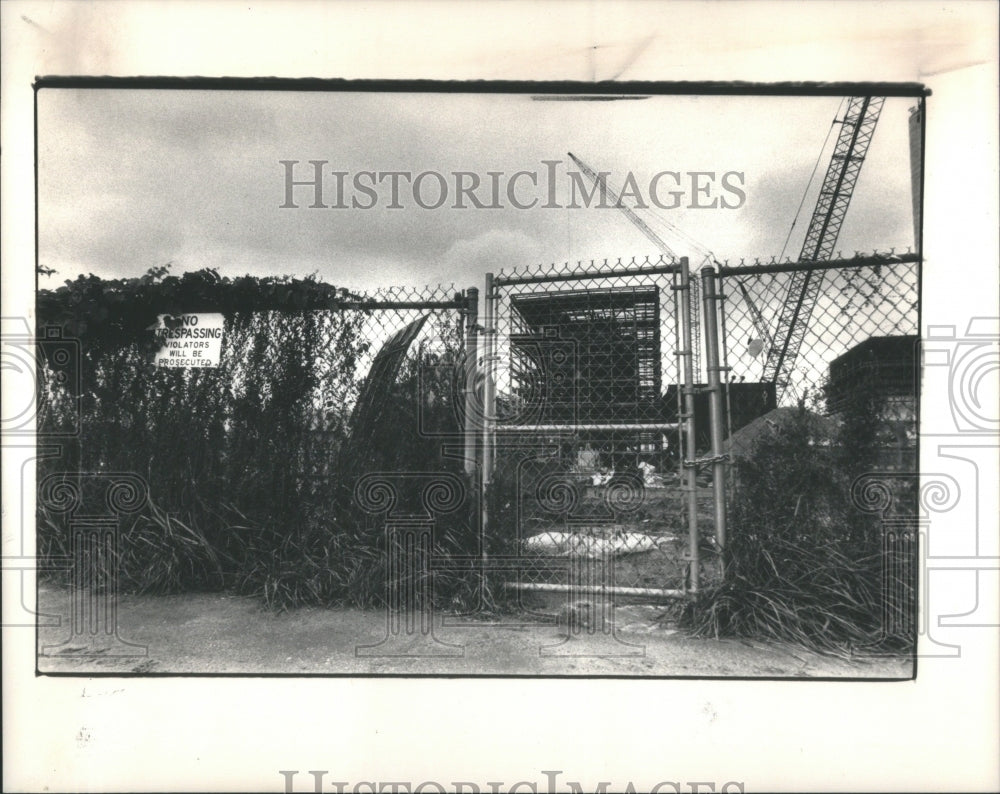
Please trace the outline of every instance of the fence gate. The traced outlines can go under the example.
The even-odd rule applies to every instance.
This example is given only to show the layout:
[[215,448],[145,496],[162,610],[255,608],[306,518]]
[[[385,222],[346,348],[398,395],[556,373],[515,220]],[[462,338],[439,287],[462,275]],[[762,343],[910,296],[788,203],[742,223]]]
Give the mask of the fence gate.
[[699,283],[689,275],[688,259],[668,260],[648,260],[487,275],[485,300],[483,466],[484,491],[502,492],[500,499],[486,500],[494,514],[485,517],[487,533],[509,539],[521,563],[506,585],[521,590],[571,592],[599,601],[620,596],[666,598],[697,590],[699,582],[699,523],[711,533],[711,494],[697,476],[694,424],[694,393],[699,369],[698,348]]

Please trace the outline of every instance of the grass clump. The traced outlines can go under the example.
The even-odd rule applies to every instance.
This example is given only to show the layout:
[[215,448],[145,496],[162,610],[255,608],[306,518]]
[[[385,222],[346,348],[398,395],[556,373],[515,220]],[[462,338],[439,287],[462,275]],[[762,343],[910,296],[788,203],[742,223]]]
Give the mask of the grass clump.
[[908,547],[886,551],[880,517],[852,507],[851,486],[857,472],[839,438],[842,428],[831,433],[829,422],[817,422],[817,415],[800,408],[776,429],[761,435],[746,455],[737,460],[733,468],[735,483],[730,508],[730,537],[723,553],[725,576],[721,585],[702,592],[685,606],[679,623],[695,636],[744,637],[791,642],[821,653],[846,656],[859,651],[904,652],[912,641],[907,624],[914,598]]

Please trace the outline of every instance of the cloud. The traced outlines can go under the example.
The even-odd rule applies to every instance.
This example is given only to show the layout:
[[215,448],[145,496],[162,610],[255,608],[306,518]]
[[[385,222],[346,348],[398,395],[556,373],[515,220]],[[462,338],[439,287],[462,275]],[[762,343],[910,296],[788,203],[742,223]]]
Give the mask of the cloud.
[[[326,171],[435,171],[453,183],[455,171],[511,174],[522,169],[539,173],[539,193],[544,196],[544,160],[559,159],[558,178],[565,181],[570,150],[619,183],[630,170],[642,181],[662,170],[745,173],[747,201],[739,210],[655,210],[648,218],[660,230],[672,223],[683,234],[667,241],[681,253],[696,257],[684,234],[724,257],[778,253],[838,101],[830,98],[662,97],[627,103],[535,102],[520,95],[162,91],[43,89],[39,95],[39,238],[41,262],[60,268],[63,278],[88,271],[107,276],[135,275],[170,259],[184,269],[214,266],[222,272],[318,273],[346,286],[373,281],[479,283],[485,270],[569,260],[658,254],[657,247],[616,210],[454,209],[451,201],[436,211],[416,207],[410,193],[405,210],[388,209],[384,200],[373,209],[309,209],[308,187],[295,188],[301,208],[281,209],[285,192],[283,160],[300,160],[297,178],[304,178],[310,159],[326,160]],[[910,227],[905,140],[892,137],[871,153],[845,229],[846,243],[861,248],[893,244]]]
[[540,242],[522,231],[506,229],[490,229],[470,239],[462,239],[453,243],[441,260],[439,281],[452,282],[464,286],[471,278],[471,285],[478,285],[482,273],[508,270],[527,264],[535,264]]

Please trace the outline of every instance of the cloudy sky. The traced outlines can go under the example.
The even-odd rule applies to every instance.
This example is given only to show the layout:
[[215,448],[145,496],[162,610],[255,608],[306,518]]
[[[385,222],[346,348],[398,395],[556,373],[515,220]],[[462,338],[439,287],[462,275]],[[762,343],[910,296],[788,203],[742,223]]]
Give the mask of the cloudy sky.
[[[842,100],[828,97],[707,97],[657,96],[639,100],[599,102],[534,101],[529,95],[349,93],[43,88],[38,93],[39,262],[59,272],[39,285],[54,286],[83,272],[109,277],[137,275],[170,261],[174,273],[214,266],[225,275],[319,274],[325,281],[359,290],[394,284],[481,286],[484,271],[554,262],[640,256],[658,253],[655,245],[615,209],[571,207],[570,151],[599,171],[609,172],[609,184],[621,190],[631,173],[647,205],[651,178],[663,170],[680,173],[681,185],[663,177],[656,196],[669,207],[671,190],[683,191],[678,208],[640,210],[640,214],[678,255],[688,254],[697,267],[708,248],[719,258],[770,257],[781,253],[817,159],[820,167],[784,254],[796,258],[836,132],[819,156]],[[888,99],[837,246],[844,253],[913,245],[906,116],[915,99]],[[352,184],[362,171],[442,174],[449,193],[442,208],[422,209],[405,177],[400,179],[400,209],[392,209],[389,179],[374,185],[378,200],[370,210],[349,206],[372,202]],[[295,188],[296,209],[286,208],[284,160],[297,160],[295,179],[312,178],[311,160],[324,160],[324,203],[337,204],[335,171],[344,172],[344,208],[311,208],[312,188]],[[482,182],[473,194],[488,207],[455,208],[455,171],[472,172]],[[520,176],[513,196],[533,209],[513,208],[506,192],[513,173],[537,173],[538,188]],[[421,180],[420,197],[426,205],[437,203],[440,180],[432,176]],[[547,207],[548,161],[555,160],[555,208]],[[715,173],[698,179],[708,190],[694,197],[689,171]],[[739,172],[728,181],[743,191],[745,200],[721,183],[726,172]],[[499,184],[499,208],[492,208],[491,179]],[[713,209],[689,207],[715,199],[721,203]]]

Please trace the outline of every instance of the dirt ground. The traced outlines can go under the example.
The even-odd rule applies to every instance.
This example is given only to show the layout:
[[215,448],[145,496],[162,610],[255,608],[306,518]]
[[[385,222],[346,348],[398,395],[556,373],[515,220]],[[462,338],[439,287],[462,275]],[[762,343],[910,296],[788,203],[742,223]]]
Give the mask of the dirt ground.
[[118,633],[106,632],[104,610],[111,602],[73,598],[72,589],[44,584],[39,589],[38,673],[103,674],[174,674],[475,675],[859,678],[910,679],[911,660],[869,658],[847,661],[813,654],[798,648],[754,642],[689,638],[660,622],[664,607],[637,604],[618,606],[612,614],[570,624],[559,607],[495,621],[464,619],[451,615],[433,614],[431,631],[420,625],[421,615],[414,615],[414,624],[392,622],[387,612],[352,609],[301,609],[284,613],[267,611],[257,599],[216,593],[163,596],[119,596],[114,602]]

